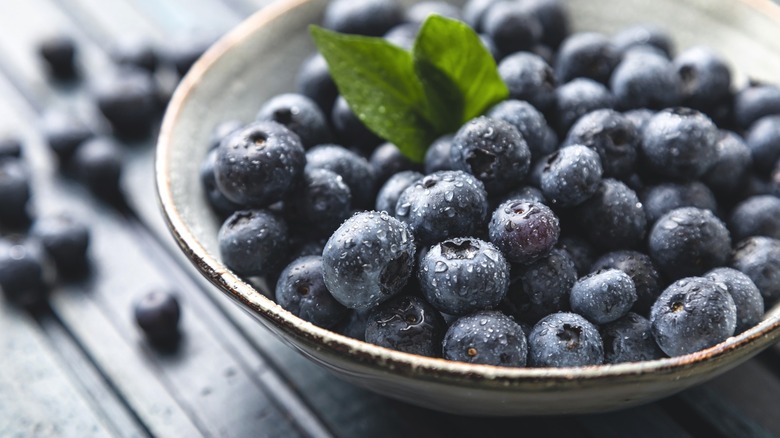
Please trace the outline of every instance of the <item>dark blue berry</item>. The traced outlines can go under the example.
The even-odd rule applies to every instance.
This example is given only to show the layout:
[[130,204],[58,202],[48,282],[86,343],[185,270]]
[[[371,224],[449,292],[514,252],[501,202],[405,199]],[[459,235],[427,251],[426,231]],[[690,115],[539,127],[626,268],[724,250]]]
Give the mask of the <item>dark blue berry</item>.
[[438,311],[452,315],[464,315],[480,310],[491,309],[497,306],[505,297],[509,286],[509,265],[502,254],[493,244],[474,238],[455,238],[433,245],[419,262],[418,279],[423,295]]
[[429,147],[426,152],[424,160],[425,173],[428,174],[443,170],[454,170],[451,157],[452,135],[444,135],[433,142]]
[[735,120],[742,129],[747,129],[753,125],[756,121],[766,116],[780,114],[780,87],[770,84],[759,84],[749,86],[739,91],[736,95],[733,103]]
[[304,320],[324,328],[332,328],[347,316],[347,309],[334,299],[326,287],[323,279],[322,256],[306,256],[294,260],[282,271],[276,284],[275,293],[276,302],[285,309]]
[[348,313],[343,323],[338,328],[338,332],[344,335],[361,341],[365,341],[365,332],[371,310],[360,311],[348,309]]
[[200,35],[187,32],[174,36],[161,52],[162,59],[168,64],[174,66],[179,76],[184,76],[192,66],[214,42],[214,37],[210,35]]
[[662,216],[672,210],[682,207],[695,207],[716,212],[717,207],[717,203],[713,194],[705,184],[696,181],[685,183],[664,183],[647,188],[642,194],[641,198],[647,218],[648,224],[653,224]]
[[772,195],[761,195],[747,198],[735,206],[729,218],[729,229],[735,242],[751,236],[763,236],[780,239],[780,198]]
[[411,23],[422,24],[429,16],[434,14],[457,20],[462,20],[461,12],[459,8],[453,5],[443,1],[424,1],[411,5],[405,12],[405,21]]
[[50,275],[48,261],[42,248],[38,243],[30,239],[23,239],[17,235],[0,239],[0,289],[8,302],[21,307],[35,307],[45,302],[49,293],[49,281]]
[[109,200],[116,200],[121,198],[120,178],[122,170],[122,149],[111,137],[95,137],[84,142],[76,151],[72,159],[72,164],[76,177],[96,195],[101,198]]
[[469,174],[461,171],[439,171],[418,180],[402,192],[396,204],[395,217],[409,225],[418,243],[429,244],[442,241],[451,237],[476,235],[483,227],[487,219],[488,207],[487,194],[481,181]]
[[623,116],[630,122],[633,124],[636,129],[637,133],[641,136],[642,132],[649,121],[656,112],[650,109],[642,108],[624,111]]
[[574,124],[568,132],[564,145],[584,145],[594,150],[598,153],[605,176],[610,177],[623,178],[634,172],[641,137],[639,132],[626,116],[611,109],[599,109],[584,115]]
[[487,191],[492,194],[502,193],[518,185],[518,182],[523,180],[529,171],[531,154],[526,142],[514,126],[502,120],[494,119],[482,116],[472,120],[463,125],[454,136],[451,149],[451,159],[455,169],[464,171],[473,175],[483,182]]
[[772,168],[775,162],[780,161],[780,114],[761,118],[752,124],[745,137],[747,146],[750,150],[753,163],[756,168],[764,174],[767,174]]
[[288,221],[312,229],[321,234],[329,234],[333,231],[345,220],[351,215],[351,193],[349,188],[344,182],[341,176],[329,170],[314,168],[307,168],[304,172],[302,180],[286,198],[285,205],[287,212]]
[[22,144],[21,140],[13,136],[7,135],[0,135],[0,159],[13,158],[20,158],[22,155]]
[[498,73],[509,89],[509,98],[528,102],[541,112],[545,113],[553,109],[555,105],[555,96],[554,91],[557,84],[553,70],[547,62],[539,56],[528,52],[518,52],[505,57],[498,65]]
[[569,310],[569,298],[570,292],[577,279],[577,270],[574,261],[567,251],[555,248],[550,251],[549,255],[529,265],[513,265],[511,269],[511,279],[510,288],[507,296],[511,310],[510,313],[523,321],[534,323],[543,317],[552,313]]
[[442,345],[442,354],[445,359],[476,364],[483,364],[499,366],[512,366],[521,367],[526,365],[528,350],[526,336],[520,326],[511,318],[498,311],[480,311],[459,318],[450,325],[445,334]]
[[546,159],[546,163],[541,176],[541,191],[553,206],[568,207],[581,204],[596,192],[602,179],[602,170],[601,161],[597,152],[588,147],[580,145],[572,145],[561,148]]
[[652,326],[649,320],[633,312],[629,313],[617,320],[600,327],[600,332],[604,345],[605,363],[609,364],[644,361],[658,359],[665,356],[658,346],[652,333]]
[[646,254],[630,250],[621,250],[607,253],[598,258],[591,266],[591,271],[596,271],[606,269],[617,269],[626,273],[632,280],[634,284],[637,296],[637,300],[633,306],[633,310],[644,315],[648,314],[650,308],[662,291],[662,280],[651,258]]
[[492,210],[494,210],[501,204],[507,201],[513,200],[516,201],[523,201],[546,204],[548,202],[540,189],[530,185],[519,187],[503,195],[496,204],[492,206]]
[[611,109],[614,105],[614,97],[606,87],[599,83],[586,78],[577,78],[555,89],[556,111],[553,116],[557,132],[562,135],[565,135],[578,119],[586,114],[599,109]]
[[22,225],[29,220],[27,207],[32,195],[31,185],[31,180],[29,172],[23,161],[15,158],[0,159],[0,224],[13,225]]
[[614,269],[599,270],[579,279],[574,285],[570,293],[570,304],[573,311],[585,317],[590,321],[596,324],[605,324],[616,320],[626,315],[633,306],[637,298],[636,289],[632,279],[629,275],[620,270]]
[[133,308],[135,321],[152,344],[159,347],[174,347],[180,336],[178,328],[181,314],[181,310],[178,299],[174,293],[166,290],[154,290],[145,294],[136,300]]
[[750,278],[743,273],[735,269],[726,267],[721,267],[705,273],[704,277],[716,282],[725,284],[735,304],[736,310],[736,323],[735,334],[739,334],[748,329],[753,327],[761,321],[764,315],[764,300],[759,290]]
[[601,337],[596,327],[581,316],[573,313],[562,312],[549,315],[538,322],[532,329],[528,337],[528,365],[534,367],[573,367],[602,364],[604,360],[604,348]]
[[715,194],[726,196],[733,195],[745,186],[747,178],[752,166],[751,152],[742,137],[730,131],[720,131],[718,140],[716,144],[716,159],[710,168],[702,177],[702,181],[706,183]]
[[713,116],[711,109],[731,98],[731,71],[723,58],[712,49],[702,46],[695,46],[684,51],[674,58],[673,64],[680,79],[681,89],[682,105],[700,110]]
[[84,272],[88,265],[88,257],[87,253],[90,240],[90,233],[86,224],[67,214],[60,214],[55,216],[46,216],[36,219],[30,230],[30,236],[39,241],[44,249],[56,266],[58,274],[65,277],[78,275]]
[[66,167],[78,147],[87,140],[95,135],[94,131],[83,121],[71,112],[60,110],[48,110],[44,115],[41,122],[41,127],[42,133],[51,150],[57,155],[60,167]]
[[222,262],[237,274],[243,276],[264,276],[276,273],[282,266],[286,259],[289,245],[287,224],[275,214],[264,210],[241,210],[233,213],[223,224],[218,232],[219,251]]
[[285,126],[299,137],[304,148],[308,149],[316,145],[332,142],[332,135],[326,117],[314,101],[301,94],[288,93],[273,97],[262,106],[257,115],[256,120],[261,121],[273,121]]
[[569,34],[570,29],[568,13],[564,2],[557,0],[529,0],[522,2],[525,8],[540,21],[542,32],[540,42],[551,49],[557,49],[560,44]]
[[462,13],[464,21],[472,27],[476,32],[480,32],[483,30],[482,25],[483,18],[489,8],[502,0],[469,0],[463,5]]
[[602,34],[594,32],[582,32],[572,34],[563,41],[558,51],[555,66],[555,73],[558,80],[562,83],[566,83],[576,78],[588,78],[603,84],[608,83],[613,70],[620,60],[618,51],[609,39]]
[[332,126],[340,143],[346,146],[354,147],[366,152],[371,151],[377,146],[383,142],[383,139],[368,129],[350,108],[346,100],[340,95],[334,103],[331,114]]
[[681,99],[681,81],[672,64],[667,58],[656,53],[643,51],[632,51],[624,57],[614,70],[610,80],[610,88],[615,97],[615,107],[624,110],[640,108],[661,109],[678,105]]
[[769,301],[780,298],[780,240],[762,236],[754,236],[741,241],[735,246],[731,258],[730,265],[748,276],[758,288],[765,300]]
[[674,44],[669,34],[663,30],[652,25],[643,24],[627,27],[615,34],[612,38],[612,42],[617,52],[622,55],[626,54],[632,48],[644,46],[649,46],[657,49],[664,53],[667,58],[671,58]]
[[576,235],[564,235],[559,238],[558,245],[559,248],[565,250],[575,264],[577,277],[584,276],[591,272],[591,267],[595,262],[598,254],[595,248],[585,239]]
[[421,171],[422,169],[418,163],[415,163],[403,154],[397,146],[391,143],[384,143],[375,149],[369,158],[369,162],[373,168],[377,186],[381,186],[393,175],[402,171]]
[[407,225],[383,212],[362,212],[354,215],[342,224],[329,239],[323,252],[323,267],[325,283],[332,294],[340,303],[352,309],[363,310],[371,308],[399,293],[406,283],[412,272],[415,259],[414,237]]
[[558,219],[551,209],[542,203],[538,203],[514,200],[509,200],[500,205],[493,213],[489,226],[490,241],[497,245],[511,263],[529,264],[548,254],[556,243],[560,234],[560,224]]
[[324,27],[338,32],[371,36],[381,36],[394,26],[403,21],[404,13],[402,6],[397,0],[366,0],[358,2],[350,0],[334,0],[329,3],[325,11],[323,22]]
[[420,29],[420,24],[416,23],[402,23],[391,28],[384,36],[385,39],[391,43],[405,50],[411,51],[414,45],[415,40]]
[[46,64],[48,72],[56,79],[71,79],[77,76],[78,73],[75,61],[77,52],[77,47],[75,41],[69,36],[60,34],[56,34],[48,37],[39,42],[37,50],[41,58]]
[[217,150],[211,148],[201,164],[200,171],[200,181],[210,206],[218,215],[225,217],[235,211],[241,209],[241,206],[228,199],[220,190],[217,185],[214,173],[214,167],[217,156]]
[[494,106],[488,111],[487,116],[493,119],[502,120],[509,123],[516,128],[526,142],[531,154],[532,162],[544,156],[553,152],[557,147],[557,141],[551,143],[547,141],[548,130],[549,128],[543,115],[534,106],[527,102],[518,100],[510,99],[501,102]]
[[341,176],[351,191],[353,206],[360,208],[373,207],[376,183],[373,167],[366,159],[356,153],[338,145],[319,145],[306,152],[306,169],[319,168],[329,170]]
[[99,109],[112,126],[115,135],[131,138],[143,138],[149,135],[153,121],[157,121],[158,99],[158,88],[149,72],[134,68],[122,68],[111,74],[99,76],[98,80],[94,82],[92,89],[93,95]]
[[244,206],[260,207],[269,205],[282,199],[299,180],[306,162],[305,152],[298,136],[282,125],[271,121],[252,123],[240,130],[235,132],[222,142],[218,148],[214,170],[217,187],[231,201]]
[[380,211],[385,211],[392,216],[395,216],[395,212],[398,199],[403,191],[417,181],[425,176],[418,172],[408,170],[397,173],[389,178],[385,184],[381,188],[378,193],[376,201],[375,210]]
[[716,345],[734,334],[736,323],[736,308],[732,298],[724,284],[700,277],[689,277],[674,282],[661,294],[651,310],[650,319],[654,336],[660,348],[669,356],[678,356],[692,353]]
[[419,297],[406,295],[397,297],[380,305],[370,312],[366,326],[365,335],[366,342],[408,353],[432,357],[440,357],[442,339],[446,330],[446,325],[441,315],[429,304]]
[[504,1],[493,4],[485,13],[482,20],[482,28],[495,44],[500,54],[505,55],[520,51],[527,51],[540,41],[542,33],[542,28],[541,24],[534,14],[521,2],[508,2]]
[[133,35],[120,38],[110,47],[110,55],[112,59],[117,65],[125,67],[139,68],[153,73],[157,68],[159,61],[159,57],[157,51],[150,41]]
[[296,90],[301,94],[306,96],[314,101],[325,115],[329,115],[338,96],[338,90],[330,74],[327,63],[323,56],[319,53],[315,53],[306,59],[298,71],[296,78]]
[[583,203],[576,207],[576,216],[585,236],[594,246],[608,250],[632,248],[643,240],[647,227],[647,220],[641,204],[635,192],[622,182],[608,178],[602,180],[596,193]]

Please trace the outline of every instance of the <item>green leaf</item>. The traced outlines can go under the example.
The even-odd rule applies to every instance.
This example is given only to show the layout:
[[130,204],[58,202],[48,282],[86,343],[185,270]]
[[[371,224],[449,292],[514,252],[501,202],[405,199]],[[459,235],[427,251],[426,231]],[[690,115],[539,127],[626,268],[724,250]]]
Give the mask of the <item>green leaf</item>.
[[430,108],[423,86],[416,74],[411,54],[381,38],[347,35],[327,30],[317,26],[310,26],[310,32],[319,50],[328,63],[330,72],[340,92],[359,119],[374,133],[398,146],[402,153],[414,161],[421,162],[427,148],[438,136],[436,127],[430,122]]
[[[429,101],[433,103],[436,125],[460,125],[475,117],[479,116],[491,106],[507,98],[509,91],[499,74],[494,59],[472,28],[459,21],[432,14],[424,23],[416,39],[413,50],[413,55],[416,71],[425,86]],[[439,103],[451,101],[450,113],[439,114]],[[442,123],[440,117],[452,117],[448,123]],[[453,96],[456,90],[460,96]]]

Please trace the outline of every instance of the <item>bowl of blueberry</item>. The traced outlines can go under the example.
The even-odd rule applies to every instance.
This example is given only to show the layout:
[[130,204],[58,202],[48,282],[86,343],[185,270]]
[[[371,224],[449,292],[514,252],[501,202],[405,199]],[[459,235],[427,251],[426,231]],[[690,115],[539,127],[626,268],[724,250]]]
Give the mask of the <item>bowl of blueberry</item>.
[[719,375],[773,345],[780,337],[780,89],[772,80],[780,69],[780,10],[769,1],[655,1],[471,0],[459,2],[376,0],[285,0],[259,11],[213,45],[183,79],[167,110],[159,140],[156,167],[158,192],[165,218],[182,250],[206,278],[287,344],[345,380],[410,403],[453,413],[502,416],[602,412],[657,400]]

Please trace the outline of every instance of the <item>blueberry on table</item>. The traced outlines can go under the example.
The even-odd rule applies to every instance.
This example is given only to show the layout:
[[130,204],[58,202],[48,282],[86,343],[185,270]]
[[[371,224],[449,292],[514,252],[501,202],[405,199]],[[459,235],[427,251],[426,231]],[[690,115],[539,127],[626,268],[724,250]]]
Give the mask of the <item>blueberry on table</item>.
[[415,259],[415,251],[414,236],[407,225],[383,212],[358,212],[343,223],[329,239],[322,254],[325,284],[336,299],[345,306],[353,309],[362,310],[372,308],[399,293],[406,283],[412,272]]
[[609,364],[644,361],[657,359],[665,357],[664,353],[659,349],[652,332],[652,323],[646,318],[633,312],[629,313],[615,321],[611,322],[600,327],[600,332],[604,345],[605,363]]
[[743,273],[735,269],[726,267],[721,267],[707,272],[704,277],[716,282],[725,284],[736,306],[736,323],[735,334],[738,334],[756,325],[762,320],[765,308],[763,298],[759,290],[750,278]]
[[662,273],[670,280],[686,277],[700,275],[713,268],[723,266],[727,263],[731,247],[731,240],[729,232],[725,225],[711,211],[692,207],[683,207],[671,211],[658,219],[651,231],[648,240],[649,254]]
[[614,269],[607,269],[594,272],[577,280],[570,292],[570,303],[572,311],[581,315],[596,324],[605,324],[616,320],[627,314],[634,304],[637,298],[636,289],[632,279],[629,275],[620,270]]
[[184,76],[192,66],[205,52],[212,44],[216,39],[212,36],[194,35],[191,33],[178,35],[174,38],[165,46],[161,52],[161,63],[165,63],[172,66],[180,76]]
[[640,243],[646,234],[647,222],[643,208],[635,192],[624,183],[614,179],[607,178],[602,180],[596,193],[583,203],[575,208],[575,214],[586,238],[595,246],[606,250],[629,249]]
[[528,337],[528,365],[534,367],[573,367],[602,364],[604,360],[604,347],[597,327],[578,314],[566,312],[559,312],[547,316],[540,320],[532,329]]
[[445,359],[476,364],[522,367],[526,365],[528,350],[526,337],[520,325],[515,322],[512,318],[498,311],[483,310],[459,318],[450,325],[445,334],[442,343],[442,354]]
[[157,113],[159,106],[159,98],[158,89],[153,77],[149,72],[135,68],[120,68],[114,72],[100,76],[93,84],[92,93],[98,108],[112,126],[115,135],[132,139],[144,138],[149,135],[152,125],[157,119]]
[[544,156],[553,152],[558,147],[557,142],[548,143],[547,138],[549,128],[543,114],[528,102],[514,99],[509,99],[501,102],[492,107],[487,113],[488,117],[493,119],[502,120],[509,123],[516,128],[526,142],[531,154],[531,160],[534,161]]
[[365,0],[358,2],[351,0],[333,0],[328,5],[325,11],[323,22],[324,27],[338,32],[371,36],[381,36],[394,26],[402,22],[404,18],[404,8],[397,0]]
[[95,135],[95,132],[83,121],[72,112],[64,110],[53,109],[47,111],[44,115],[41,121],[41,130],[44,137],[49,146],[57,157],[61,168],[67,168],[73,155],[80,145]]
[[383,185],[390,177],[397,173],[404,171],[422,171],[422,165],[412,162],[409,158],[404,155],[396,145],[386,142],[375,149],[369,158],[369,162],[373,169],[376,180],[376,184],[379,186]]
[[451,150],[453,135],[447,134],[435,140],[427,149],[424,159],[424,168],[425,174],[429,174],[443,170],[454,170],[451,158]]
[[577,279],[577,270],[573,259],[565,249],[553,248],[549,255],[527,266],[517,265],[512,266],[510,288],[507,295],[508,300],[509,313],[521,321],[534,323],[543,317],[552,313],[568,310],[570,292]]
[[307,151],[305,155],[307,169],[318,168],[329,170],[341,176],[351,192],[353,206],[357,208],[368,208],[373,206],[375,200],[376,180],[373,167],[365,158],[350,150],[337,145],[328,144],[326,145],[319,145]]
[[0,238],[0,289],[8,302],[21,307],[31,308],[44,304],[49,294],[49,261],[40,245],[32,239],[24,239],[18,236],[12,236],[7,238]]
[[39,42],[37,50],[39,55],[44,62],[52,76],[57,79],[71,79],[77,76],[77,71],[75,63],[77,48],[75,41],[67,35],[57,34],[46,38]]
[[377,345],[408,353],[432,357],[441,357],[442,339],[447,326],[442,317],[436,309],[419,297],[411,295],[403,295],[394,298],[380,305],[370,312],[365,331],[365,341]]
[[486,12],[482,20],[482,27],[485,33],[492,39],[501,55],[505,55],[520,51],[528,51],[538,43],[542,35],[542,27],[540,22],[534,14],[521,2],[498,2],[490,7]]
[[346,317],[348,309],[335,300],[326,287],[323,279],[322,256],[305,256],[292,261],[281,273],[275,289],[275,297],[278,304],[295,315],[318,326],[325,328],[332,328]]
[[461,171],[439,171],[418,180],[403,191],[398,199],[395,210],[395,217],[409,226],[419,244],[431,244],[452,237],[475,235],[481,230],[486,220],[488,205],[487,194],[481,181],[469,174]]
[[572,145],[561,148],[546,159],[546,163],[542,171],[541,180],[541,191],[553,206],[566,207],[578,205],[585,201],[597,191],[602,178],[603,171],[600,158],[597,152],[590,148],[582,145]]
[[653,224],[662,216],[672,210],[682,207],[695,207],[716,212],[717,208],[717,202],[713,193],[707,186],[698,181],[683,183],[664,183],[649,187],[643,191],[641,198],[647,218],[648,224]]
[[135,322],[145,335],[152,345],[159,347],[173,347],[178,342],[180,335],[178,328],[181,312],[179,301],[175,294],[166,290],[152,290],[138,298],[134,304],[133,310]]
[[614,105],[614,96],[604,85],[587,78],[577,78],[556,88],[554,96],[555,102],[555,109],[551,117],[558,134],[564,136],[579,118],[593,111],[600,109],[612,109]]
[[313,100],[301,94],[288,93],[275,96],[269,100],[262,106],[257,115],[256,120],[261,121],[273,121],[283,125],[293,132],[298,135],[304,148],[308,149],[316,145],[332,142],[332,136],[326,116]]
[[614,35],[611,40],[616,50],[621,56],[625,54],[633,48],[647,46],[655,48],[659,50],[665,55],[667,59],[672,57],[674,50],[674,44],[669,34],[661,28],[646,24],[640,24],[625,28]]
[[139,35],[125,35],[120,38],[111,46],[109,54],[112,59],[117,65],[142,69],[151,73],[156,70],[159,62],[159,56],[156,49],[152,43]]
[[735,304],[725,284],[701,277],[688,277],[676,281],[665,289],[651,309],[650,318],[654,337],[660,348],[669,356],[678,356],[692,353],[716,345],[734,334],[736,323],[736,309]]
[[629,250],[620,250],[604,254],[595,261],[592,265],[591,270],[596,271],[604,269],[617,269],[622,271],[630,276],[634,284],[637,296],[637,300],[632,309],[636,312],[645,315],[649,314],[650,308],[662,291],[662,280],[655,265],[650,257],[645,253]]
[[731,98],[731,72],[724,59],[716,52],[710,48],[703,46],[695,46],[684,51],[674,58],[673,63],[681,83],[681,103],[685,106],[709,113],[713,107],[727,101]]
[[217,187],[231,202],[250,207],[262,207],[270,205],[282,199],[300,179],[306,162],[305,152],[298,136],[282,125],[271,121],[253,122],[240,130],[235,132],[219,145],[214,170]]
[[611,41],[602,34],[594,32],[581,32],[572,34],[563,41],[557,53],[555,65],[555,73],[559,83],[566,83],[576,78],[588,78],[603,84],[608,83],[613,70],[620,60],[620,55]]
[[505,121],[481,116],[466,123],[459,129],[453,138],[451,149],[451,159],[455,169],[464,171],[473,175],[483,183],[487,192],[493,194],[502,193],[518,185],[518,182],[523,180],[529,171],[531,154],[526,141],[514,126]]
[[750,197],[744,200],[735,206],[731,213],[728,223],[731,234],[734,241],[739,241],[751,236],[763,236],[780,239],[780,198],[772,195],[760,195]]
[[573,145],[584,145],[594,150],[598,153],[605,176],[609,177],[622,178],[626,177],[634,172],[638,153],[639,143],[641,139],[639,131],[625,115],[610,109],[599,109],[584,115],[571,127],[564,142],[564,146]]
[[716,195],[727,196],[732,196],[745,186],[752,167],[752,159],[751,152],[743,138],[734,132],[721,130],[716,145],[716,157],[714,162],[707,172],[702,176],[702,180]]
[[423,173],[407,170],[395,174],[388,179],[380,189],[377,195],[375,207],[375,211],[386,211],[390,216],[395,216],[395,211],[398,199],[403,191],[420,179],[424,177]]
[[752,160],[755,168],[765,175],[771,171],[773,166],[780,158],[780,114],[760,118],[754,122],[746,133],[746,143],[751,153]]
[[626,54],[614,70],[609,82],[610,88],[615,97],[615,107],[622,110],[646,108],[659,110],[677,105],[681,102],[681,80],[668,58],[655,52],[633,50]]
[[749,86],[741,90],[735,95],[733,104],[734,112],[734,117],[738,125],[743,129],[748,129],[758,120],[766,116],[780,114],[780,87],[773,84],[759,84]]
[[241,206],[228,199],[220,190],[217,185],[214,173],[214,167],[216,162],[217,154],[216,148],[209,150],[201,164],[199,175],[201,184],[206,195],[206,198],[212,210],[220,216],[225,217],[237,210],[241,209]]
[[511,263],[529,264],[549,254],[559,238],[560,232],[560,226],[559,219],[551,209],[542,203],[530,202],[519,200],[510,200],[503,203],[493,212],[488,231],[490,239],[505,255]]
[[76,177],[81,182],[98,197],[111,201],[121,199],[120,179],[122,166],[122,151],[120,146],[112,139],[108,137],[94,137],[83,143],[76,151],[72,160],[72,167]]
[[267,210],[241,210],[235,212],[225,220],[220,229],[218,235],[219,251],[222,262],[230,269],[242,276],[264,276],[276,273],[286,259],[289,247],[288,228],[284,220],[277,215]]
[[324,169],[313,168],[305,169],[302,180],[285,199],[285,206],[290,223],[297,223],[310,228],[321,234],[330,234],[345,220],[349,217],[351,210],[351,192],[341,176],[331,171]]
[[22,160],[18,158],[5,158],[0,160],[0,224],[15,226],[18,225],[24,225],[29,219],[27,208],[29,202],[31,198],[31,183],[29,171]]
[[510,98],[528,102],[541,112],[546,113],[555,107],[555,91],[557,84],[553,69],[545,60],[536,54],[525,52],[518,52],[505,57],[498,65],[498,73],[507,86]]
[[0,159],[11,158],[20,158],[22,155],[22,144],[21,140],[13,136],[7,135],[0,135]]
[[40,217],[34,221],[29,233],[32,238],[37,239],[56,266],[58,275],[66,277],[82,274],[86,269],[88,265],[87,253],[90,240],[90,232],[86,224],[70,215],[64,214]]
[[737,243],[731,255],[731,266],[747,275],[758,288],[765,300],[769,301],[780,298],[780,240],[762,236],[753,236]]

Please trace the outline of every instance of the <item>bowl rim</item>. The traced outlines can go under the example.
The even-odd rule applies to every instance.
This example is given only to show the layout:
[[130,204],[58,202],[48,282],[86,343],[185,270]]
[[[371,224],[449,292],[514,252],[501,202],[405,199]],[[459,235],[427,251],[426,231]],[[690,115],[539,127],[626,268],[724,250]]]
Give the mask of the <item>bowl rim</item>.
[[[350,361],[358,361],[390,373],[432,380],[449,380],[464,384],[478,384],[483,387],[485,382],[492,382],[501,387],[525,386],[529,383],[543,383],[546,389],[562,388],[576,379],[578,386],[607,379],[652,375],[684,373],[696,365],[721,362],[745,348],[756,353],[780,339],[780,303],[757,325],[712,347],[685,355],[639,362],[556,368],[504,367],[467,363],[427,357],[397,351],[354,339],[315,325],[297,317],[262,294],[227,268],[199,242],[177,208],[169,176],[173,164],[169,158],[174,127],[191,95],[209,69],[227,52],[238,46],[259,28],[303,5],[322,0],[279,0],[252,14],[223,36],[198,59],[178,85],[165,112],[156,147],[155,166],[157,197],[166,223],[175,240],[188,258],[207,279],[219,287],[221,291],[250,310],[253,315],[264,319],[299,340]],[[769,0],[738,0],[742,4],[763,14],[780,24],[780,7]]]

